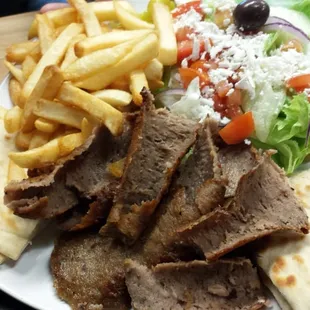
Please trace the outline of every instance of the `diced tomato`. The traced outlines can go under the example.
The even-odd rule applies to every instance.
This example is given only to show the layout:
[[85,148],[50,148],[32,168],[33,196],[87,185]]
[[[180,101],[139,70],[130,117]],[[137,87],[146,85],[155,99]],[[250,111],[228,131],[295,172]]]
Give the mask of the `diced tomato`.
[[245,139],[249,137],[253,133],[255,128],[254,123],[252,112],[248,112],[244,114],[239,116],[234,119],[222,129],[219,132],[220,135],[225,142],[230,145],[232,144],[236,144],[240,143]]
[[200,86],[201,88],[209,84],[210,84],[210,80],[208,74],[204,72],[200,72],[197,70],[196,70],[189,68],[179,68],[179,72],[184,88],[187,88],[191,81],[198,76],[199,78]]
[[292,88],[299,92],[300,91],[301,93],[304,89],[309,88],[310,88],[310,74],[306,74],[298,76],[297,76],[290,79],[286,82],[286,87],[288,88]]
[[[193,41],[191,40],[187,40],[178,43],[178,61],[180,62],[185,58],[189,57],[192,53],[193,49]],[[205,49],[204,42],[201,39],[200,44],[200,55]]]
[[194,29],[190,27],[186,26],[187,27],[179,28],[176,33],[176,38],[177,42],[181,42],[184,41],[189,40],[189,35],[193,33],[194,33]]
[[224,98],[232,87],[232,85],[230,82],[229,84],[227,80],[223,81],[221,81],[217,84],[215,86],[216,91],[218,95],[220,98]]
[[202,9],[201,6],[201,1],[190,1],[192,2],[185,3],[179,6],[175,9],[172,12],[173,19],[174,18],[176,18],[186,13],[191,9],[193,9],[203,17],[204,14]]

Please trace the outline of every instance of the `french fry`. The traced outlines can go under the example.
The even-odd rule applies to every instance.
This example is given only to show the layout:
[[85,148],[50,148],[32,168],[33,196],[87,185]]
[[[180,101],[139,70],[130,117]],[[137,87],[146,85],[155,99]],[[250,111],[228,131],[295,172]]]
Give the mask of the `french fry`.
[[70,126],[76,128],[81,129],[81,123],[84,118],[88,118],[89,116],[87,113],[81,110],[61,104],[62,103],[43,99],[39,99],[34,110],[34,114],[40,117],[47,119],[51,121]]
[[4,63],[7,68],[16,80],[22,85],[24,85],[25,81],[25,78],[23,74],[22,70],[16,67],[8,61],[4,60]]
[[72,7],[74,7],[77,11],[84,24],[86,33],[88,37],[92,37],[100,35],[102,33],[100,24],[93,10],[88,4],[85,0],[68,0]]
[[18,106],[14,106],[14,107],[8,110],[7,111],[4,117],[4,124],[5,128],[8,133],[14,133],[20,130],[21,126],[22,115],[23,111]]
[[97,119],[101,122],[110,130],[113,135],[118,135],[122,133],[123,127],[123,114],[117,110],[107,103],[84,91],[78,88],[67,82],[64,82],[57,96],[57,99],[63,102],[67,103],[88,113]]
[[38,44],[34,49],[30,51],[29,56],[31,56],[36,63],[38,63],[42,56],[41,51],[40,45]]
[[22,123],[22,131],[27,132],[31,131],[33,129],[36,116],[32,113],[35,106],[37,101],[41,98],[50,99],[50,100],[54,99],[60,87],[64,80],[63,75],[59,68],[56,66],[47,66],[44,70],[41,76],[37,82],[30,96],[26,102],[24,107],[24,111]]
[[55,29],[52,23],[47,16],[48,15],[42,14],[38,14],[37,13],[36,18],[38,25],[38,33],[41,51],[42,55],[45,54],[50,47],[54,41],[55,37],[54,35]]
[[155,91],[159,89],[164,87],[164,82],[160,80],[148,80],[149,87],[151,91]]
[[32,138],[30,142],[29,147],[30,150],[36,148],[40,147],[48,143],[50,138],[50,135],[51,134],[40,131],[36,130],[37,131],[34,131]]
[[117,178],[121,178],[123,174],[124,170],[125,164],[126,159],[124,158],[120,160],[109,164],[108,165],[107,169],[109,173],[113,175],[113,176]]
[[9,92],[11,100],[15,106],[16,105],[19,106],[20,104],[19,100],[21,93],[22,87],[20,83],[14,78],[11,78],[9,84]]
[[6,59],[11,62],[22,63],[27,55],[36,47],[40,45],[38,41],[27,41],[21,43],[13,44],[6,49]]
[[78,57],[82,57],[95,51],[107,48],[112,47],[125,42],[132,39],[145,36],[151,33],[151,30],[134,30],[130,31],[122,31],[106,33],[96,37],[88,38],[79,42],[75,46],[75,52]]
[[109,89],[115,89],[122,90],[128,92],[130,91],[129,86],[129,78],[126,74],[126,76],[122,76],[113,81],[109,86]]
[[36,66],[37,63],[35,61],[32,56],[29,55],[28,54],[22,64],[22,71],[25,78],[26,79],[28,79],[31,74]]
[[148,89],[149,88],[147,80],[143,70],[139,69],[141,70],[135,70],[130,73],[130,89],[132,94],[133,100],[133,102],[140,107],[143,101],[142,95],[140,94],[142,90],[144,87]]
[[9,160],[8,171],[7,179],[7,183],[11,182],[12,181],[20,181],[27,178],[27,174],[25,170],[17,165],[11,160]]
[[118,78],[129,73],[134,70],[158,56],[158,40],[156,34],[150,34],[136,45],[130,53],[120,61],[116,64],[107,68],[99,73],[87,79],[84,79],[75,83],[76,86],[82,88],[95,91],[100,90],[105,88]]
[[158,58],[160,62],[164,65],[172,65],[176,64],[177,60],[177,45],[175,33],[174,31],[172,17],[169,8],[165,5],[161,3],[154,3],[153,5],[152,16],[155,27],[158,31],[159,37],[159,54]]
[[17,149],[22,150],[28,150],[29,148],[30,143],[33,135],[33,132],[28,133],[24,133],[21,131],[20,131],[16,134],[15,139],[15,145]]
[[134,39],[129,41],[113,47],[106,49],[97,51],[80,58],[72,64],[66,69],[64,73],[65,79],[70,81],[75,80],[84,79],[89,77],[108,67],[113,66],[126,56],[134,47],[138,43],[138,39]]
[[0,119],[2,119],[3,120],[8,110],[2,106],[0,106]]
[[52,121],[48,120],[44,118],[38,118],[35,122],[35,124],[34,124],[37,130],[38,130],[45,133],[53,133],[58,129],[59,125],[59,124]]
[[79,34],[83,31],[83,26],[75,23],[72,23],[65,29],[53,43],[49,50],[44,54],[38,63],[32,74],[31,74],[29,78],[26,82],[23,88],[21,98],[22,104],[26,102],[32,92],[34,88],[41,76],[45,68],[50,65],[58,64],[63,57],[69,45],[72,38]]
[[61,26],[55,29],[54,35],[56,39],[66,28],[68,26],[66,25],[62,26]]
[[19,166],[23,168],[33,169],[43,167],[55,162],[60,158],[69,154],[77,147],[83,143],[83,138],[81,133],[76,133],[68,135],[52,140],[45,144],[40,147],[36,148],[23,152],[13,152],[9,153],[9,158],[15,162]]
[[132,95],[128,92],[117,89],[106,89],[104,90],[99,91],[92,93],[92,94],[98,98],[106,102],[116,108],[120,108],[129,105],[132,100]]
[[78,58],[75,53],[75,44],[86,38],[86,36],[85,34],[81,34],[79,35],[78,35],[72,39],[66,53],[63,61],[60,67],[61,70],[63,71],[70,65],[75,61],[78,59]]
[[82,122],[81,123],[81,133],[84,141],[85,140],[92,134],[95,124],[91,123],[87,118],[83,118]]
[[113,0],[115,12],[118,19],[125,29],[131,30],[138,29],[154,29],[154,25],[144,21],[135,15],[131,12],[127,10],[120,4],[118,0]]
[[161,80],[163,76],[163,65],[158,59],[154,58],[154,59],[150,61],[144,69],[144,72],[146,76],[147,80]]

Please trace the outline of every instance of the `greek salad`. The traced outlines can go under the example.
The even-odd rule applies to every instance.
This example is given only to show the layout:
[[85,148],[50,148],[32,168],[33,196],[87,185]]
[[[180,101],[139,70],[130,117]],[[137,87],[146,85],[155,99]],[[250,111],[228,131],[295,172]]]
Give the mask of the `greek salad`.
[[[166,87],[157,93],[156,102],[169,108],[172,112],[202,121],[208,116],[217,119],[223,127],[219,133],[227,144],[236,144],[243,141],[248,144],[252,143],[255,147],[263,149],[275,149],[274,159],[289,175],[303,162],[310,153],[309,133],[310,129],[310,38],[310,0],[294,1],[275,1],[249,0],[238,2],[234,0],[209,0],[185,2],[181,0],[177,1],[177,6],[173,9],[173,2],[169,0],[162,0],[171,7],[178,48],[178,65],[166,69]],[[144,16],[147,20],[147,11]]]

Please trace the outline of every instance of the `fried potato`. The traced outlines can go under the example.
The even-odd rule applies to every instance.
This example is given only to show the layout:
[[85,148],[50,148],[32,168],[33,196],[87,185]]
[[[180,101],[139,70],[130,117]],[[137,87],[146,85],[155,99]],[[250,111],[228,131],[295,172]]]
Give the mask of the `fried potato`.
[[84,140],[85,140],[92,134],[94,127],[95,129],[96,124],[95,124],[91,122],[86,118],[83,118],[82,122],[81,123],[81,133]]
[[107,48],[112,47],[125,42],[129,40],[145,36],[153,32],[150,30],[141,30],[123,31],[121,30],[117,32],[112,32],[103,34],[99,36],[90,38],[86,38],[86,39],[81,41],[75,45],[75,52],[78,57],[82,57],[95,51]]
[[9,183],[12,181],[20,181],[27,178],[27,174],[25,170],[17,165],[11,160],[9,160],[8,171],[7,179],[7,183]]
[[159,89],[164,87],[164,82],[160,80],[148,80],[149,87],[151,91],[155,91]]
[[63,57],[73,37],[83,32],[83,26],[75,23],[72,23],[67,27],[53,43],[49,50],[44,54],[38,63],[32,74],[31,74],[29,78],[26,82],[23,88],[21,98],[22,103],[25,103],[29,97],[40,78],[45,68],[50,65],[58,64]]
[[34,49],[30,51],[29,56],[31,56],[34,60],[37,64],[41,58],[42,54],[41,53],[41,49],[39,43]]
[[4,117],[4,124],[5,128],[8,133],[14,133],[20,130],[23,110],[18,107],[19,106],[14,106],[14,107],[8,110],[7,111]]
[[38,116],[58,123],[63,124],[76,128],[81,129],[81,123],[84,118],[90,117],[87,113],[81,110],[62,104],[59,102],[49,101],[51,100],[40,99],[37,103],[33,113]]
[[138,39],[134,39],[129,41],[111,48],[100,50],[87,55],[79,59],[72,64],[66,69],[64,73],[65,79],[70,81],[75,80],[84,79],[89,77],[108,67],[113,66],[126,56],[133,48],[138,42]]
[[159,54],[158,58],[160,62],[164,65],[173,65],[177,63],[177,45],[175,33],[174,31],[172,17],[169,9],[166,5],[157,2],[153,4],[152,16],[155,27],[158,31],[159,37]]
[[7,68],[16,80],[22,85],[24,85],[25,81],[25,78],[23,74],[22,70],[16,67],[11,63],[5,60],[4,59],[4,63]]
[[38,14],[37,13],[36,18],[38,25],[38,33],[41,51],[42,55],[45,54],[52,44],[54,42],[55,38],[54,33],[55,33],[55,29],[52,23],[47,16],[48,15],[42,14]]
[[132,100],[132,95],[128,92],[117,89],[107,89],[99,91],[92,93],[92,94],[98,98],[106,102],[112,106],[116,108],[120,108],[129,105]]
[[154,25],[144,21],[135,15],[131,12],[127,10],[120,4],[118,0],[113,0],[115,12],[116,12],[117,19],[118,19],[125,29],[131,30],[138,29],[154,29]]
[[67,103],[88,113],[97,119],[101,122],[110,130],[113,135],[117,135],[121,134],[123,127],[123,114],[117,110],[107,103],[84,91],[78,88],[67,82],[64,82],[57,96],[57,99],[63,102]]
[[0,106],[0,119],[4,119],[5,116],[8,110],[2,106]]
[[163,76],[163,65],[158,59],[154,58],[154,59],[150,61],[144,69],[144,72],[146,76],[147,80],[161,80]]
[[34,132],[24,133],[21,131],[20,131],[16,134],[15,139],[15,145],[17,149],[22,150],[28,150],[29,148],[30,143]]
[[37,131],[34,131],[32,138],[30,142],[29,147],[30,150],[36,148],[40,147],[44,145],[49,142],[50,137],[50,133],[48,133],[36,130]]
[[132,94],[133,100],[133,102],[140,107],[143,101],[142,95],[140,94],[142,90],[144,87],[148,89],[149,88],[147,80],[145,75],[142,69],[138,69],[140,70],[135,70],[130,73],[130,89]]
[[35,47],[39,46],[39,42],[37,41],[27,41],[21,43],[13,44],[6,49],[6,59],[11,62],[22,63],[26,57]]
[[109,164],[108,165],[107,169],[109,173],[113,175],[113,176],[117,178],[121,178],[123,174],[125,165],[126,158],[124,158],[120,160]]
[[75,8],[84,24],[86,33],[88,37],[92,37],[100,35],[102,33],[100,24],[93,10],[88,4],[85,0],[68,0],[71,6]]
[[33,169],[43,167],[55,162],[60,158],[69,154],[77,147],[83,143],[83,138],[81,133],[76,133],[68,135],[52,140],[45,144],[40,147],[36,148],[23,152],[13,152],[9,153],[9,158],[15,162],[19,166],[23,168]]
[[24,132],[28,132],[32,130],[34,126],[34,123],[36,118],[34,114],[33,115],[33,110],[35,106],[37,101],[42,98],[48,99],[50,100],[54,99],[60,87],[64,80],[63,74],[57,66],[47,66],[44,70],[40,78],[36,84],[30,96],[26,102],[24,107],[24,111],[22,123],[22,129]]
[[86,38],[86,36],[85,34],[81,34],[79,35],[78,35],[72,39],[66,53],[63,61],[60,67],[61,70],[63,71],[75,61],[78,59],[78,58],[75,53],[75,44]]
[[128,92],[130,91],[129,86],[129,78],[126,74],[126,76],[122,76],[113,81],[109,86],[109,89],[115,89],[122,90]]
[[20,104],[19,100],[21,93],[22,87],[20,83],[14,78],[11,78],[9,82],[9,92],[11,100],[16,107],[16,105],[19,106]]
[[30,75],[31,75],[33,71],[36,66],[37,63],[35,61],[32,56],[29,55],[28,54],[22,64],[22,71],[25,78],[26,79],[28,79]]
[[89,90],[94,90],[92,91],[100,90],[105,88],[118,78],[129,73],[134,70],[158,56],[158,40],[156,34],[150,34],[135,46],[129,54],[116,64],[107,68],[103,70],[99,73],[87,79],[82,80],[75,83],[76,86]]
[[59,125],[59,124],[53,121],[45,119],[46,118],[39,118],[35,121],[35,125],[34,123],[36,129],[42,132],[49,133],[53,133],[58,129]]

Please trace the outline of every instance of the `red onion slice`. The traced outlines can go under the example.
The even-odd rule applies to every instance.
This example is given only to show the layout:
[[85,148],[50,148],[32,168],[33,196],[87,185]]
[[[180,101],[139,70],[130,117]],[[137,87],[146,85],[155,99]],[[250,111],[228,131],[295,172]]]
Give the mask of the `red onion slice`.
[[187,92],[183,89],[179,88],[175,89],[170,89],[159,92],[155,97],[155,101],[158,102],[169,109],[173,104],[181,99],[181,97],[185,95],[186,93]]
[[265,25],[270,24],[279,23],[283,24],[287,24],[292,25],[290,22],[282,18],[274,16],[270,16],[266,22]]

